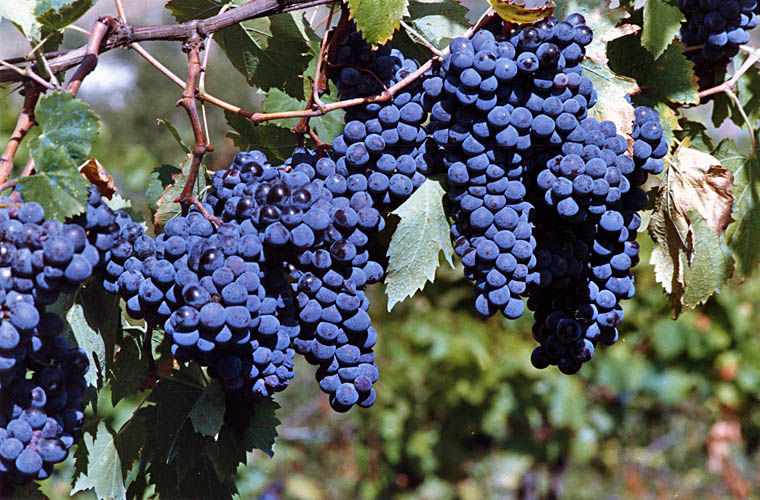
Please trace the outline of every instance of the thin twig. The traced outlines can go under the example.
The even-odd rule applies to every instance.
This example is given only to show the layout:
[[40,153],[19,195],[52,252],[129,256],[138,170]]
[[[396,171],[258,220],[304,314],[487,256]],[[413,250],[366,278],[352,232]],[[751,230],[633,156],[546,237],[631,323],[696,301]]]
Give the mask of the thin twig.
[[722,92],[733,91],[736,84],[743,75],[755,64],[760,60],[760,49],[751,50],[748,57],[741,66],[730,79],[723,83],[712,88],[704,90],[698,94],[700,99]]
[[401,25],[405,30],[411,34],[416,38],[424,45],[435,55],[442,58],[442,52],[438,49],[429,41],[412,27],[402,20]]
[[31,66],[27,66],[23,69],[9,62],[0,59],[0,66],[4,66],[17,73],[21,75],[25,78],[29,78],[40,85],[49,90],[55,90],[55,88],[48,82],[35,73],[31,70]]
[[0,183],[5,183],[13,170],[13,160],[20,144],[28,132],[36,123],[34,114],[34,110],[40,95],[40,91],[38,87],[31,85],[25,88],[24,102],[16,126],[6,147],[0,159]]
[[738,97],[732,90],[729,89],[724,91],[728,97],[733,100],[748,129],[752,150],[752,155],[756,154],[757,150],[757,146],[755,136],[753,125],[745,111]]
[[321,109],[323,109],[324,105],[319,96],[321,81],[321,72],[322,64],[326,57],[326,50],[330,33],[329,26],[332,20],[335,5],[334,1],[330,6],[330,11],[328,15],[328,23],[326,27],[324,35],[321,42],[320,51],[316,66],[312,92],[312,101]]
[[[136,26],[122,24],[110,34],[100,51],[100,53],[119,47],[123,47],[136,42],[154,40],[177,41],[186,41],[198,31],[205,36],[225,28],[253,18],[263,17],[290,11],[304,9],[332,2],[334,0],[253,0],[247,3],[216,16],[201,20],[172,25],[146,26]],[[52,54],[45,54],[54,72],[60,73],[80,64],[87,55],[87,46],[82,46],[76,49],[60,51]],[[0,69],[0,82],[13,81],[20,81],[32,77],[7,69]]]
[[183,44],[183,49],[188,55],[188,70],[186,83],[181,99],[178,104],[184,108],[188,115],[193,131],[195,139],[191,166],[183,191],[175,201],[181,205],[185,215],[191,206],[197,201],[193,195],[193,191],[203,157],[208,151],[213,151],[213,147],[208,142],[201,125],[196,103],[196,85],[201,69],[200,51],[203,44],[200,32]]
[[185,82],[178,76],[156,59],[149,53],[138,43],[134,43],[128,46],[141,56],[149,63],[180,87],[184,88]]
[[[315,30],[319,29],[322,25],[330,19],[330,15],[329,15],[327,16],[326,16],[320,21],[315,25],[314,25],[312,29]],[[329,24],[324,28],[327,30],[329,30]]]
[[35,169],[35,162],[34,158],[30,156],[20,176],[20,178],[28,177],[29,176],[33,174]]
[[[205,93],[205,82],[210,54],[213,43],[214,33],[211,33],[208,37],[206,41],[203,61],[201,67],[198,88],[199,93]],[[201,100],[201,109],[204,129],[206,137],[210,137],[205,103]],[[222,14],[230,8],[230,4],[226,4],[220,10],[218,14]]]
[[73,24],[72,24],[65,27],[64,30],[67,29],[83,34],[89,37],[91,36],[91,32],[85,29]]
[[112,17],[102,17],[96,21],[93,27],[91,36],[86,49],[86,53],[81,64],[70,81],[66,89],[75,97],[85,77],[93,71],[97,65],[99,52],[104,39],[117,23]]
[[124,9],[121,0],[114,0],[119,20],[123,23],[126,23],[126,17]]

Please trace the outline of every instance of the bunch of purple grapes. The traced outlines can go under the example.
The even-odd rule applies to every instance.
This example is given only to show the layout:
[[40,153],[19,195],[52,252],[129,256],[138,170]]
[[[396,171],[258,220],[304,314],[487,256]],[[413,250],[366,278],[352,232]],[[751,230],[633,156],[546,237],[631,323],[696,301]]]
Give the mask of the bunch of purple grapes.
[[108,246],[91,229],[100,223],[99,214],[92,213],[91,224],[66,224],[53,220],[45,220],[44,210],[38,203],[18,201],[4,198],[0,210],[0,384],[0,481],[21,484],[37,479],[45,479],[50,475],[54,464],[64,460],[73,444],[80,436],[83,420],[82,396],[86,387],[84,376],[90,366],[84,351],[69,345],[62,335],[64,323],[58,315],[45,310],[63,292],[71,292],[90,277],[103,258],[98,245]]
[[695,65],[695,72],[699,80],[700,89],[710,88],[722,81],[727,64],[738,54],[741,45],[747,44],[750,40],[749,31],[758,26],[758,5],[756,0],[678,0],[678,6],[687,18],[682,24],[681,33],[682,42],[689,48],[686,54]]
[[600,122],[588,115],[597,100],[592,81],[583,74],[581,62],[594,35],[581,14],[573,14],[563,21],[552,18],[506,30],[501,21],[493,21],[470,39],[455,38],[438,72],[424,80],[422,102],[431,115],[423,156],[429,165],[442,165],[446,172],[455,250],[465,266],[465,276],[475,282],[475,308],[483,317],[499,312],[512,320],[522,315],[524,296],[535,317],[534,336],[540,344],[531,358],[537,368],[555,364],[565,373],[574,373],[592,357],[597,343],[612,344],[618,339],[617,327],[624,316],[619,301],[633,296],[635,290],[630,269],[638,260],[637,230],[641,221],[637,212],[646,206],[647,196],[639,187],[650,173],[659,174],[664,168],[661,158],[669,151],[657,114],[649,108],[637,108],[633,155],[628,154],[628,142],[610,121]]

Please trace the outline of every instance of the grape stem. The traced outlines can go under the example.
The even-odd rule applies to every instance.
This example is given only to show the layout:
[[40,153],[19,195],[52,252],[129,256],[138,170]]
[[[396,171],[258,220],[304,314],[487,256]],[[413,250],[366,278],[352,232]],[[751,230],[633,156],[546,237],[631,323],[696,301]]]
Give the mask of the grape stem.
[[9,70],[19,74],[23,79],[27,78],[32,80],[43,87],[49,90],[53,90],[56,88],[48,82],[32,71],[31,66],[27,66],[23,69],[17,66],[10,61],[0,60],[0,66],[4,66]]
[[700,99],[719,93],[724,93],[735,103],[740,114],[748,127],[753,155],[757,151],[757,146],[752,124],[747,115],[736,93],[736,85],[742,76],[760,61],[760,49],[742,45],[741,49],[748,53],[748,57],[730,79],[712,88],[704,90],[698,94]]
[[182,97],[177,105],[184,108],[188,116],[194,135],[194,148],[192,154],[192,161],[186,183],[181,194],[175,201],[182,206],[182,214],[186,215],[191,205],[197,203],[193,193],[201,163],[206,153],[214,150],[209,142],[202,128],[196,104],[196,84],[202,69],[200,57],[200,51],[203,47],[203,39],[199,31],[196,34],[183,44],[183,49],[188,55],[188,64],[187,77]]
[[22,141],[30,130],[36,123],[34,114],[34,110],[40,95],[40,90],[37,85],[32,84],[25,86],[24,93],[24,102],[16,126],[6,147],[0,159],[0,184],[5,184],[13,169],[13,159]]
[[402,20],[401,21],[401,26],[408,32],[416,38],[429,50],[437,57],[443,57],[442,52],[438,49],[429,41],[422,35],[412,27]]

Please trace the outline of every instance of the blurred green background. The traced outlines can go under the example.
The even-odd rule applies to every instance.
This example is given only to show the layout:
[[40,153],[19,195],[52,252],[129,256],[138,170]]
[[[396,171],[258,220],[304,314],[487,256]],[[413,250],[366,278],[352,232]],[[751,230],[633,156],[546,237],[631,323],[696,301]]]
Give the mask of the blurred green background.
[[[441,267],[435,284],[387,314],[382,288],[375,286],[372,316],[380,336],[377,354],[381,375],[376,406],[340,415],[333,412],[313,380],[313,368],[300,361],[296,378],[287,391],[278,395],[280,426],[273,459],[257,452],[239,472],[240,498],[269,500],[388,499],[573,499],[760,498],[760,309],[760,278],[730,285],[701,309],[672,320],[669,305],[647,264],[651,240],[642,234],[643,258],[636,271],[638,294],[626,304],[620,342],[599,351],[577,376],[566,377],[553,368],[541,372],[531,367],[528,356],[534,346],[529,315],[516,323],[497,318],[485,322],[473,314],[471,285],[461,277],[461,271]],[[183,112],[174,106],[181,92],[134,53],[118,49],[102,57],[97,71],[87,79],[80,94],[104,120],[95,155],[116,178],[122,195],[143,206],[145,180],[153,169],[164,163],[177,164],[185,157],[160,118],[174,123],[188,143],[192,138]],[[217,49],[208,70],[208,90],[228,101],[255,111],[262,96],[249,87]],[[226,127],[219,109],[207,108],[214,153],[207,157],[210,169],[224,168],[236,151],[224,135]],[[13,128],[20,102],[12,86],[0,87],[0,144],[4,145]],[[133,22],[159,23],[167,18],[155,1],[125,0],[124,5]],[[179,74],[184,72],[184,58],[176,44],[158,42],[144,47]],[[73,467],[71,458],[55,477],[42,485],[52,499],[67,498]],[[0,58],[20,54],[28,50],[6,22],[0,25]],[[131,414],[135,402],[125,401],[112,409],[103,396],[99,415],[120,424]],[[105,2],[78,24],[85,27],[111,7],[110,2]],[[84,43],[84,36],[70,31],[65,38],[68,47]],[[23,147],[16,159],[19,169],[26,161]],[[75,498],[94,498],[89,492]]]

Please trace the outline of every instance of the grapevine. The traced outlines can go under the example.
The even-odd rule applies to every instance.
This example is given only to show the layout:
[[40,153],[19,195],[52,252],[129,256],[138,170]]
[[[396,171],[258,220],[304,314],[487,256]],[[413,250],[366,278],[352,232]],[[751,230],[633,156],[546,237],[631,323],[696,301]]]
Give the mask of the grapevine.
[[[233,495],[235,468],[255,446],[270,453],[273,439],[255,436],[279,394],[297,383],[299,357],[312,366],[324,407],[340,413],[386,404],[395,397],[384,383],[383,341],[395,333],[384,329],[374,288],[385,282],[389,309],[434,279],[441,251],[472,290],[466,306],[488,325],[519,324],[528,309],[533,323],[521,333],[533,343],[517,362],[584,379],[609,366],[599,347],[616,345],[627,326],[628,301],[636,299],[643,255],[649,255],[675,314],[707,303],[736,271],[745,278],[759,260],[748,251],[746,192],[754,177],[728,165],[738,157],[721,153],[681,111],[724,92],[750,134],[747,165],[754,161],[756,111],[751,110],[744,80],[760,58],[749,33],[759,24],[756,1],[664,1],[674,38],[665,45],[652,35],[657,20],[645,9],[643,22],[616,6],[601,21],[596,10],[572,4],[579,12],[497,1],[470,27],[443,32],[387,15],[387,26],[349,2],[324,0],[275,3],[257,0],[200,14],[181,0],[166,5],[180,24],[142,27],[129,24],[121,0],[113,17],[98,17],[80,49],[58,50],[62,31],[82,15],[70,6],[38,8],[32,25],[0,9],[34,43],[29,55],[0,61],[0,83],[16,84],[24,102],[0,162],[0,497],[6,498],[58,473],[54,466],[76,455],[74,489],[94,489],[99,498],[142,498],[149,490],[147,476],[158,496],[189,495],[198,479],[199,498]],[[112,175],[93,158],[99,117],[77,96],[103,56],[116,47],[131,49],[181,89],[176,103],[188,120],[194,141],[188,147],[170,125],[187,157],[169,178],[158,168],[149,188],[151,221],[121,199]],[[265,96],[259,110],[250,111],[206,91],[209,53],[217,42],[238,71]],[[615,74],[618,51],[636,41],[636,61],[651,59],[671,78],[684,67],[688,86],[669,92],[653,71],[642,73],[636,62],[625,77]],[[207,120],[207,106],[220,107],[233,131],[229,133],[239,151],[207,171],[219,142]],[[187,73],[179,77],[139,44],[149,40],[180,41]],[[114,407],[125,397],[137,406],[118,431],[98,413],[98,400],[108,386]],[[289,53],[297,61],[266,69],[259,60],[269,56],[251,28],[268,31],[272,52]],[[96,478],[103,466],[90,455],[96,449],[115,453],[111,491]],[[150,427],[152,422],[173,422],[168,438]],[[133,446],[131,432],[161,444]],[[162,398],[183,409],[175,421]],[[191,461],[183,446],[202,446]],[[130,369],[131,392],[119,384]],[[192,396],[178,402],[178,386]],[[311,19],[289,12],[310,9]],[[219,457],[236,446],[225,464]]]

